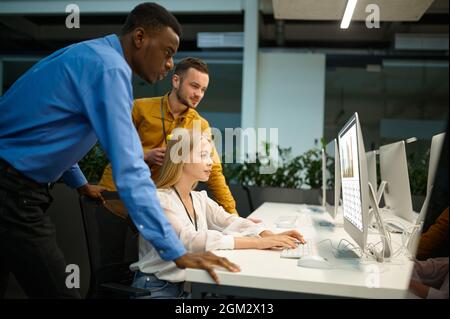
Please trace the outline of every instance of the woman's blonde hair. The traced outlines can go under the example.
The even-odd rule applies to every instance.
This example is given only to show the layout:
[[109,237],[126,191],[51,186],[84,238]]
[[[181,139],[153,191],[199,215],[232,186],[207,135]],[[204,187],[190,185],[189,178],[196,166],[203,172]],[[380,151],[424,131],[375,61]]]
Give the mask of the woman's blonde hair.
[[[184,164],[190,161],[191,157],[190,156],[195,147],[201,142],[202,138],[206,138],[209,143],[211,143],[210,135],[207,132],[203,133],[195,132],[191,130],[183,128],[176,128],[172,133],[168,143],[160,172],[156,179],[155,183],[157,188],[167,189],[175,185],[180,179],[182,175]],[[194,190],[198,183],[194,183],[191,188]]]

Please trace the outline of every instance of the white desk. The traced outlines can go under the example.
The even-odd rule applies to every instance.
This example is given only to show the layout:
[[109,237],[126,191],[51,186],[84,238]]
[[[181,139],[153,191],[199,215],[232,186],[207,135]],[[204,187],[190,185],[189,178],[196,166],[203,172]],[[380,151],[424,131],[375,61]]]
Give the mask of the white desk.
[[[328,297],[373,298],[405,298],[409,284],[413,263],[405,256],[395,258],[392,262],[379,263],[367,260],[349,260],[335,259],[329,242],[324,242],[318,245],[320,255],[326,258],[336,267],[330,270],[315,269],[298,267],[296,259],[288,259],[280,258],[280,252],[272,250],[230,250],[214,251],[214,253],[227,258],[241,267],[241,272],[236,273],[220,270],[216,270],[222,284],[216,286],[205,270],[187,269],[186,274],[186,281],[191,282],[194,299],[200,297],[202,292],[226,292],[232,295],[240,295],[239,290],[245,291],[243,296],[253,296],[270,298],[285,297],[323,296]],[[318,221],[324,220],[333,222],[331,218],[326,212],[322,213],[312,212],[306,209],[305,205],[274,203],[265,203],[250,216],[262,219],[270,227],[274,227],[274,222],[278,216],[297,216],[297,229],[307,238],[312,238],[317,242],[328,237],[336,247],[340,239],[344,238],[353,242],[342,227],[324,227],[319,225]],[[391,235],[394,252],[401,243],[401,235]],[[369,230],[368,242],[380,242],[379,235]],[[342,213],[340,219],[335,222],[342,225]],[[272,228],[276,232],[280,232],[284,229]]]

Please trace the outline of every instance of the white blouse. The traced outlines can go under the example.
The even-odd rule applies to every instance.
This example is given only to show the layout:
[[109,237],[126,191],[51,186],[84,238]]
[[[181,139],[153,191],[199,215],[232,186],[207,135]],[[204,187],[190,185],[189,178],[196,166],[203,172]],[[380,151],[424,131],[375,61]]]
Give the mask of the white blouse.
[[[157,193],[160,201],[161,206],[177,234],[183,243],[188,252],[199,252],[222,249],[234,249],[234,237],[257,236],[263,231],[269,229],[260,225],[256,224],[246,219],[228,213],[214,201],[208,197],[206,191],[191,191],[193,204],[196,213],[198,230],[196,231],[193,223],[189,218],[183,204],[176,193],[173,189],[159,189]],[[130,269],[134,271],[139,270],[144,273],[155,274],[159,279],[174,282],[178,282],[185,281],[185,271],[177,267],[173,261],[166,261],[161,258],[156,250],[151,243],[147,241],[141,236],[139,236],[139,261],[131,265]]]

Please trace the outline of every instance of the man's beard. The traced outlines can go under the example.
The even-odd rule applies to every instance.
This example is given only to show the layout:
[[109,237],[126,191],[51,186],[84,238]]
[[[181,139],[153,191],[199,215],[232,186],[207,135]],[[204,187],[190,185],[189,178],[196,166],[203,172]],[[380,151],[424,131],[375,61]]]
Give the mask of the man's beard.
[[176,91],[176,95],[179,102],[184,105],[188,108],[194,108],[190,102],[189,100],[184,97],[182,89],[180,89]]

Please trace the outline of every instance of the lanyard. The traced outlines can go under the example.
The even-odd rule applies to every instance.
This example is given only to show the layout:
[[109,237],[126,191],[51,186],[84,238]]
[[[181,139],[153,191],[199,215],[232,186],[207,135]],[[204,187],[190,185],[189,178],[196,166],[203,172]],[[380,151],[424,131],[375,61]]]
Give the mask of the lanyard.
[[163,103],[164,97],[165,96],[161,97],[160,108],[161,112],[161,116],[162,126],[164,138],[165,143],[167,144],[167,137],[165,127],[164,115],[163,108]]
[[[162,128],[164,137],[164,141],[167,146],[168,139],[167,141],[167,135],[165,127],[164,113],[165,115],[163,108],[164,108],[163,104],[164,100],[164,95],[162,98],[161,96],[160,106],[161,116]],[[183,119],[185,118],[181,118],[181,121],[185,120]],[[178,123],[177,127],[179,125]]]
[[[195,226],[195,230],[198,231],[197,219],[197,215],[195,211],[192,195],[193,194],[189,193],[191,199],[193,211],[194,213],[194,221],[192,219],[189,213],[187,208],[182,200],[180,195],[174,186],[173,187],[174,191],[175,191],[183,205],[187,214],[189,219],[194,226]],[[195,221],[195,223],[193,222]]]

